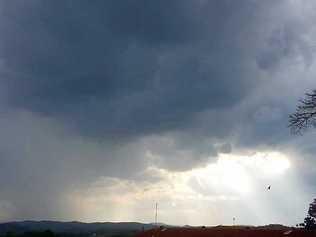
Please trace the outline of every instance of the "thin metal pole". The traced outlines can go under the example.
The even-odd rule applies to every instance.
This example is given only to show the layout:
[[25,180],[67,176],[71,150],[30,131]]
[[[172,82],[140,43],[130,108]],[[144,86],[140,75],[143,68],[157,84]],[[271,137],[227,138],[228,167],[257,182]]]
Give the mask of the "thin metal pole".
[[156,201],[155,212],[155,224],[156,226],[158,222],[157,221],[157,216],[158,212],[157,214],[158,210],[158,204]]

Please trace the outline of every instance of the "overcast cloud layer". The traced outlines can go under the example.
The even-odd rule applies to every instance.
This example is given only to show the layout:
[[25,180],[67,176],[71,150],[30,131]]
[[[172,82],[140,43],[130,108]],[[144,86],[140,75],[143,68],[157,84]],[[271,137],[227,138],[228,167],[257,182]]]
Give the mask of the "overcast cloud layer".
[[[315,73],[316,27],[316,3],[311,0],[241,0],[195,0],[148,1],[144,0],[110,1],[11,1],[0,0],[0,220],[4,221],[20,219],[49,219],[97,221],[107,220],[152,222],[152,207],[157,200],[162,204],[162,222],[173,224],[211,224],[230,223],[231,215],[221,214],[219,210],[233,210],[243,224],[265,224],[272,222],[295,224],[301,221],[316,190],[314,131],[299,137],[290,134],[287,127],[288,116],[295,108],[298,99],[307,91],[316,87]],[[207,174],[213,180],[219,177],[226,177],[227,172],[205,167],[222,167],[222,155],[233,156],[241,171],[249,175],[253,192],[246,197],[229,189],[223,189],[203,181]],[[249,170],[258,168],[256,164],[240,162],[240,156],[250,159],[256,152],[268,154],[282,153],[292,165],[273,179],[267,178],[266,173],[256,174]],[[274,194],[268,197],[259,196],[268,183],[275,182]],[[196,185],[196,171],[204,175]],[[211,218],[206,210],[212,210]],[[258,203],[251,202],[255,197]]]

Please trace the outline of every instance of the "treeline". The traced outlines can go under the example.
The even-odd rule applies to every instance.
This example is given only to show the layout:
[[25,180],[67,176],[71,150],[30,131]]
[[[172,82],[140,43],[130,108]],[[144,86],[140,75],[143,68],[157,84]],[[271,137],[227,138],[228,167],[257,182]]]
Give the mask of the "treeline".
[[46,230],[44,231],[27,231],[22,233],[18,233],[10,231],[3,235],[0,235],[0,237],[130,237],[134,236],[138,232],[136,231],[108,231],[96,233],[54,233],[54,232],[50,230]]
[[46,231],[28,231],[21,233],[17,233],[13,231],[9,231],[4,235],[0,235],[3,237],[57,237],[57,235],[53,232],[49,230],[44,230]]

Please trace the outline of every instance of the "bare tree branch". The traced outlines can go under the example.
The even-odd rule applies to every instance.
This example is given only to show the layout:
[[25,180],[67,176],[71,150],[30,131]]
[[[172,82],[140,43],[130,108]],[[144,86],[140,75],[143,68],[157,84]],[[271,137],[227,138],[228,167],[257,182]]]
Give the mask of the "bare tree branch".
[[301,134],[303,131],[312,126],[316,127],[316,90],[314,90],[310,93],[306,93],[304,99],[299,100],[300,105],[299,103],[295,112],[289,116],[289,127],[294,134]]

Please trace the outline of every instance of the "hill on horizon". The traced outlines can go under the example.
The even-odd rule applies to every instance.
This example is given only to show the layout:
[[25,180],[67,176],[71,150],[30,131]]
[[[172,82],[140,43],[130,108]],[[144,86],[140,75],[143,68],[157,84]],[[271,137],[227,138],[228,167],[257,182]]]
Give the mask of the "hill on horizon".
[[[109,231],[139,231],[152,229],[158,226],[152,223],[128,222],[94,222],[88,223],[76,221],[62,222],[64,221],[54,221],[44,220],[40,221],[26,220],[24,221],[17,221],[2,223],[0,223],[0,235],[6,234],[8,232],[20,233],[32,231],[41,231],[50,230],[56,233],[70,233],[75,234],[108,232]],[[280,230],[289,229],[290,227],[278,224],[271,224],[263,226],[245,226],[241,225],[229,226],[221,225],[209,227],[215,229],[238,228],[265,229],[276,229]],[[170,226],[163,223],[158,223],[159,226]],[[198,226],[192,226],[186,225],[183,227],[191,227],[193,228]]]
[[50,230],[56,233],[66,233],[77,234],[101,232],[118,231],[138,231],[151,229],[156,226],[152,224],[147,224],[135,222],[95,222],[89,223],[74,221],[67,222],[57,221],[49,221],[45,220],[41,221],[35,221],[27,220],[25,221],[17,221],[2,223],[0,223],[0,235],[6,234],[8,232],[20,233],[34,231],[41,231]]

